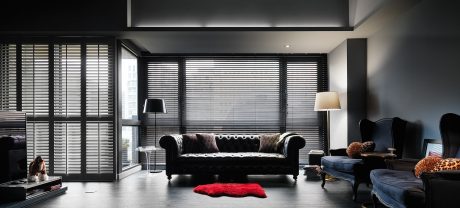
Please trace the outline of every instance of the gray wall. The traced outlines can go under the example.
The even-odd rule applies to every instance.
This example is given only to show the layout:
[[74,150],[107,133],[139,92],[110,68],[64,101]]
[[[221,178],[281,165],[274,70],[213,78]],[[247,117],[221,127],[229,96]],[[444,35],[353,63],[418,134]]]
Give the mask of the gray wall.
[[460,16],[460,1],[446,1],[424,0],[391,24],[384,27],[368,39],[368,115],[371,119],[398,116],[411,122],[415,127],[411,129],[408,156],[420,156],[422,139],[440,139],[439,120],[444,113],[452,112],[460,115],[460,58],[459,54],[460,44],[460,26],[459,22]]
[[342,109],[339,111],[332,111],[330,124],[331,132],[331,148],[343,148],[353,141],[361,141],[358,123],[361,119],[366,118],[367,105],[366,96],[367,50],[366,39],[347,39],[328,54],[329,82],[330,91],[337,91],[339,95]]
[[338,93],[341,106],[341,110],[335,111],[330,111],[330,148],[332,149],[343,148],[347,147],[348,143],[347,139],[348,137],[348,121],[347,116],[348,112],[347,91],[347,41],[344,41],[338,46],[328,54],[329,85],[329,91],[335,91]]

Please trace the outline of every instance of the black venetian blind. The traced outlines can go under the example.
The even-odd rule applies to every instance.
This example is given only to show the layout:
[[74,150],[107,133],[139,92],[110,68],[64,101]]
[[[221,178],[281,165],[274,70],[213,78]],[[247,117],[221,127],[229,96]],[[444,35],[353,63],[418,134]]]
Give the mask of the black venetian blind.
[[[307,145],[300,153],[300,163],[307,163],[309,149],[324,149],[324,129],[321,124],[323,120],[320,113],[313,111],[315,92],[327,90],[327,69],[325,64],[326,58],[321,55],[317,56],[296,57],[292,59],[284,57],[183,57],[172,60],[151,59],[146,61],[147,75],[147,98],[163,98],[166,102],[168,114],[158,114],[158,137],[165,134],[207,132],[219,134],[254,134],[279,132],[284,129],[291,132],[297,132],[305,137]],[[152,115],[144,129],[146,137],[142,144],[152,144],[154,131]],[[159,163],[164,163],[164,152],[159,152],[157,158]]]

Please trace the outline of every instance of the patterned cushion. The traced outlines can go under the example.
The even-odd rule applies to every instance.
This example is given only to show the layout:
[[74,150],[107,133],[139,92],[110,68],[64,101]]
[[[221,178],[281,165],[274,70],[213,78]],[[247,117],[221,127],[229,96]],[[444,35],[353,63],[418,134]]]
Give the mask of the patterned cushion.
[[261,135],[260,139],[260,143],[259,152],[271,153],[275,153],[277,149],[277,143],[279,139],[280,135],[279,133],[275,134],[265,134]]
[[446,158],[448,159],[443,159],[438,162],[435,166],[433,170],[434,171],[452,170],[460,170],[460,158]]
[[375,148],[376,145],[375,144],[373,141],[367,141],[363,143],[362,144],[362,152],[373,152]]
[[286,137],[293,135],[297,134],[296,133],[290,132],[286,132],[280,135],[276,145],[277,147],[276,146],[277,151],[276,149],[277,152],[281,152],[284,147],[284,144]]
[[421,160],[416,164],[415,168],[414,173],[417,178],[420,178],[420,175],[424,172],[433,172],[434,169],[438,162],[442,160],[442,158],[437,156],[429,156]]
[[216,143],[215,136],[214,134],[196,134],[198,141],[200,145],[201,151],[203,153],[212,153],[219,152],[219,150]]
[[359,157],[361,152],[362,152],[362,143],[358,142],[352,142],[348,147],[346,151],[348,156],[351,158],[357,158]]
[[183,150],[183,154],[192,153],[199,153],[201,152],[200,145],[197,138],[196,134],[184,134],[183,136],[182,134]]

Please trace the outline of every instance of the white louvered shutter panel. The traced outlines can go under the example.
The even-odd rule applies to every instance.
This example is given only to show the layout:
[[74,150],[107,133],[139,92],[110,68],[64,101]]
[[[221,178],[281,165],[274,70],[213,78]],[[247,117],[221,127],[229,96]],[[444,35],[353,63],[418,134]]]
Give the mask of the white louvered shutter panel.
[[114,167],[113,162],[114,150],[113,123],[101,118],[113,118],[113,93],[112,68],[113,58],[109,45],[103,44],[87,45],[86,58],[86,103],[87,117],[93,121],[88,121],[86,125],[86,172],[89,174],[95,174],[114,173]]
[[66,119],[68,118],[81,116],[81,45],[54,45],[54,116],[62,120],[54,122],[54,173],[61,174],[81,174],[81,122],[67,122]]
[[0,44],[0,110],[5,111],[12,111],[16,110],[17,99],[16,98],[17,89],[16,84],[17,79],[16,78],[16,72],[17,68],[16,63],[16,44]]
[[[49,150],[50,152],[49,145],[49,122],[32,122],[28,121],[27,124],[26,136],[27,138],[27,158],[29,163],[35,159],[35,157],[40,156],[46,161],[49,161]],[[46,162],[47,169],[49,168],[49,164]]]
[[22,49],[22,109],[26,112],[28,117],[33,117],[48,116],[49,110],[49,69],[48,44],[23,44]]

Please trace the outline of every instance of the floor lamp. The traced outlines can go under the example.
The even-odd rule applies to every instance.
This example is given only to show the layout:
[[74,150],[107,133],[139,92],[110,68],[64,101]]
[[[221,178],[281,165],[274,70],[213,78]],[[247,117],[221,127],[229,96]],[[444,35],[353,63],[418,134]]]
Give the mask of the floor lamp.
[[[145,114],[150,113],[154,113],[155,116],[154,121],[155,130],[154,137],[154,146],[156,146],[157,142],[157,126],[156,117],[157,113],[166,113],[166,109],[164,100],[162,99],[146,99],[144,105],[143,113]],[[154,170],[150,171],[152,173],[157,173],[161,172],[161,170],[157,170],[156,167],[156,150],[154,153]]]
[[336,110],[340,110],[341,108],[340,102],[339,99],[337,92],[330,91],[328,92],[320,92],[316,94],[314,110],[317,111],[326,111],[327,113],[327,141],[326,155],[329,155],[330,143],[330,111]]

